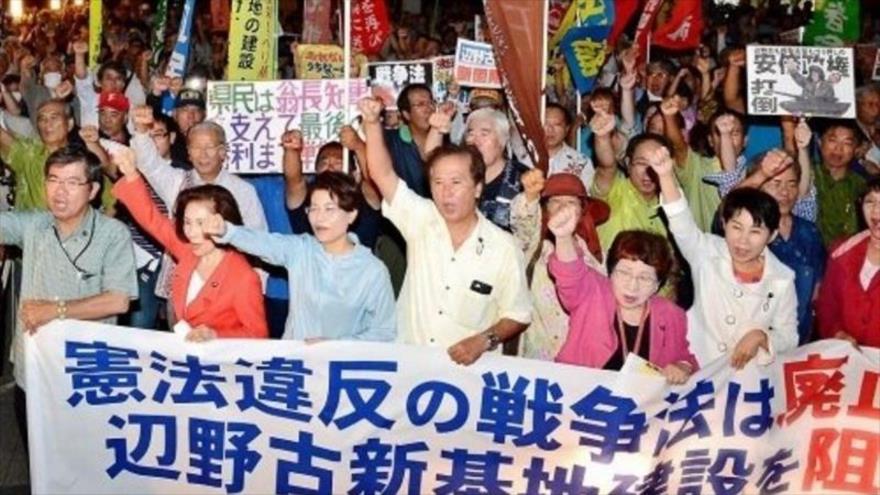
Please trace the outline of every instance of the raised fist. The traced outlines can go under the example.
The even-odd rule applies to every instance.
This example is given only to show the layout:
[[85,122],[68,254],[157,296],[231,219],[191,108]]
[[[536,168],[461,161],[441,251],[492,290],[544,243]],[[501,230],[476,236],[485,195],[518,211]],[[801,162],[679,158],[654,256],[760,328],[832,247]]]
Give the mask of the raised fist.
[[379,122],[380,116],[383,109],[383,104],[380,99],[373,97],[366,97],[359,100],[358,107],[360,111],[364,122],[369,123],[375,123]]
[[87,54],[88,50],[88,43],[85,41],[75,41],[72,45],[73,50],[74,54],[78,55],[82,54],[83,55]]
[[349,125],[345,125],[340,130],[340,142],[343,146],[345,148],[349,150],[355,150],[364,144],[353,127]]
[[132,121],[137,132],[147,132],[152,128],[154,121],[153,109],[147,105],[142,105],[134,108],[132,115]]
[[79,135],[83,140],[87,144],[94,144],[98,143],[100,138],[99,131],[97,127],[92,125],[87,125],[82,127],[79,131]]
[[536,201],[540,196],[545,184],[545,180],[543,172],[539,169],[535,168],[524,173],[521,177],[521,182],[523,186],[526,197],[530,202]]
[[292,151],[301,152],[304,146],[302,133],[298,130],[294,129],[285,131],[282,137],[282,148],[286,151]]
[[548,227],[557,239],[572,236],[577,226],[578,221],[577,214],[575,207],[570,205],[564,205],[551,216],[548,222]]
[[590,128],[597,137],[603,137],[611,134],[615,127],[616,123],[614,115],[600,112],[594,115],[590,122]]

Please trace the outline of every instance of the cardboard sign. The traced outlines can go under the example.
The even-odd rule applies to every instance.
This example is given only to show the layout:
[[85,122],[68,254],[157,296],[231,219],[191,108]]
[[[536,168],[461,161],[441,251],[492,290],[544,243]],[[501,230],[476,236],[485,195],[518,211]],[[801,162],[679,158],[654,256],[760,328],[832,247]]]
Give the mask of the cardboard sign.
[[454,78],[461,86],[472,87],[490,88],[497,89],[502,87],[500,75],[496,63],[492,45],[459,38],[457,43],[454,68]]

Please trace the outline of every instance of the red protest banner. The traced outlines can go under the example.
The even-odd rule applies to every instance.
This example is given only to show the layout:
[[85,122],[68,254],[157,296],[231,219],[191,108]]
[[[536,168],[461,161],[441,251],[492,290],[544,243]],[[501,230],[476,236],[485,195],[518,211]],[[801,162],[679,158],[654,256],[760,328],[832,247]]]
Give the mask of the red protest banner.
[[652,44],[671,49],[690,49],[699,47],[701,34],[703,26],[701,2],[696,1],[692,2],[676,2],[667,22],[656,29],[652,36]]
[[385,0],[352,0],[351,27],[351,39],[354,53],[375,54],[379,52],[391,31],[391,25]]
[[302,42],[308,44],[327,44],[332,43],[332,37],[330,24],[331,10],[331,2],[324,0],[304,0]]
[[549,164],[540,112],[542,95],[541,83],[543,70],[542,37],[546,35],[544,23],[544,0],[522,0],[515,2],[500,0],[484,0],[487,21],[496,56],[496,62],[500,70],[503,84],[517,128],[521,135],[531,157],[538,168],[546,171]]

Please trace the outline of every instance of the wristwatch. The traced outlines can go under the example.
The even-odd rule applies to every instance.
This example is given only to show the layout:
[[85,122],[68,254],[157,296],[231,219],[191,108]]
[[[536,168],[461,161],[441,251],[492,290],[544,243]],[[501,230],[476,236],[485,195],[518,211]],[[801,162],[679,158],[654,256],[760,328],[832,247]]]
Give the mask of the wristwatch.
[[493,351],[500,345],[501,341],[499,337],[495,334],[493,330],[489,329],[491,330],[487,330],[482,334],[486,337],[488,344],[487,351]]
[[56,313],[57,319],[62,320],[66,319],[67,313],[67,305],[66,301],[62,299],[58,299],[56,302]]

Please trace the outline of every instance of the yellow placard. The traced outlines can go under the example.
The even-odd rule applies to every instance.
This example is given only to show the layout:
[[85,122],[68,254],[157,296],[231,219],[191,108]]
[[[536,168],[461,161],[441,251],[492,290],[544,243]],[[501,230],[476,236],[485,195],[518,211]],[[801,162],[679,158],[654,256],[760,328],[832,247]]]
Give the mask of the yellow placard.
[[344,77],[344,53],[342,47],[335,45],[300,44],[296,47],[295,70],[296,79],[340,79]]
[[89,7],[89,50],[88,65],[91,69],[99,64],[98,60],[101,52],[102,30],[102,0],[91,0]]
[[273,80],[276,76],[276,30],[277,0],[255,0],[248,2],[234,2],[231,15],[227,80]]

